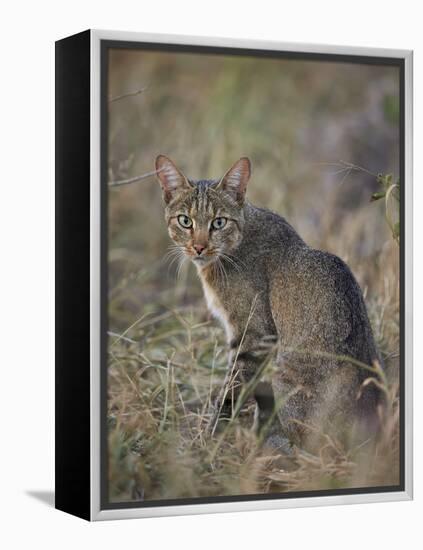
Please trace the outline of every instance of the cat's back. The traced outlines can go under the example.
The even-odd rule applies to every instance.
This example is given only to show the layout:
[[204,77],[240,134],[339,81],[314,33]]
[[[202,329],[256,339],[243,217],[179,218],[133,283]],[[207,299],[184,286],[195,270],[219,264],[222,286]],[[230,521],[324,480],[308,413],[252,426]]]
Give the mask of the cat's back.
[[273,262],[268,262],[269,284],[273,315],[284,329],[287,344],[294,345],[301,343],[307,347],[318,348],[333,353],[352,356],[368,364],[378,357],[361,289],[352,272],[345,262],[337,256],[325,251],[314,249],[305,245],[291,248],[280,255],[276,255]]
[[286,304],[291,299],[298,304],[310,305],[312,311],[319,307],[322,303],[328,305],[339,297],[358,291],[354,277],[346,264],[338,257],[330,253],[309,247],[301,238],[292,226],[280,215],[267,209],[248,205],[245,216],[246,220],[242,244],[238,252],[245,263],[258,277],[264,278],[269,282],[269,290],[283,295]]
[[260,208],[248,203],[245,208],[245,225],[241,253],[260,256],[263,261],[276,257],[280,259],[290,250],[294,250],[298,248],[307,246],[292,226],[280,215],[266,208]]
[[249,206],[246,217],[247,237],[247,249],[256,254],[256,260],[252,265],[257,277],[266,277],[273,316],[277,324],[284,327],[284,335],[291,343],[301,338],[327,349],[335,350],[339,353],[352,353],[367,361],[375,357],[376,353],[362,292],[351,270],[343,260],[334,254],[309,247],[284,218],[269,210]]
[[283,286],[289,286],[291,292],[299,298],[300,294],[313,295],[315,302],[326,301],[340,297],[347,297],[352,294],[352,298],[361,296],[361,292],[351,270],[343,260],[334,254],[308,246],[301,238],[292,226],[281,216],[265,208],[259,208],[249,205],[246,217],[246,229],[243,244],[245,248],[253,250],[262,259],[256,267],[263,266],[271,279]]

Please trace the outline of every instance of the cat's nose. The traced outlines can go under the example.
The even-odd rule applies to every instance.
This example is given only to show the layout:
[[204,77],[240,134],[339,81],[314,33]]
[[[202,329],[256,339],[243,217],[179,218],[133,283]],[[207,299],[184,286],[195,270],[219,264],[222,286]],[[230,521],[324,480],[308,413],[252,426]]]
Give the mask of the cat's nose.
[[193,247],[199,256],[204,251],[205,247],[205,246],[198,244],[194,244]]

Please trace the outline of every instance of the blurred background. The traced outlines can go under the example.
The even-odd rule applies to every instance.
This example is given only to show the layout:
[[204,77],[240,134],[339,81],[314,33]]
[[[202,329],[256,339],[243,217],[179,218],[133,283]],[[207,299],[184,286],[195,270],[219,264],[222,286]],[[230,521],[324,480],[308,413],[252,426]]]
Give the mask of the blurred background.
[[[333,62],[111,49],[109,55],[109,110],[108,149],[109,175],[109,315],[110,355],[109,406],[111,433],[111,495],[117,499],[129,499],[138,475],[144,479],[137,498],[158,498],[180,496],[189,484],[171,489],[172,481],[144,474],[149,455],[145,448],[156,445],[139,427],[140,422],[157,429],[151,417],[146,418],[147,407],[163,408],[167,381],[157,378],[157,387],[141,408],[146,386],[138,369],[179,357],[179,365],[192,363],[187,376],[180,379],[178,389],[188,398],[209,384],[209,371],[201,378],[198,367],[208,369],[212,360],[224,367],[224,353],[211,353],[216,346],[223,351],[224,344],[220,328],[207,315],[195,269],[186,265],[176,277],[176,266],[169,266],[164,257],[170,244],[163,215],[161,190],[154,175],[124,186],[115,183],[153,171],[156,155],[167,154],[189,178],[219,178],[241,155],[250,157],[254,171],[246,195],[253,204],[271,209],[285,217],[309,245],[335,253],[349,264],[364,292],[376,338],[384,356],[391,381],[395,383],[398,372],[399,308],[399,249],[387,223],[384,201],[370,202],[372,194],[380,191],[377,174],[399,175],[399,70],[395,67]],[[187,359],[185,342],[188,328],[209,322],[207,330],[191,337],[190,345],[197,346]],[[171,443],[183,456],[182,465],[189,463],[180,443]],[[243,492],[242,487],[229,484],[226,492]],[[168,418],[156,419],[163,430]],[[195,497],[200,489],[193,483],[192,493]],[[177,312],[171,321],[169,312]],[[142,474],[132,473],[142,467]]]
[[[250,157],[253,167],[253,175],[248,188],[248,199],[257,205],[267,207],[283,215],[310,245],[327,249],[347,260],[364,285],[370,285],[366,270],[389,237],[382,206],[369,201],[371,194],[379,189],[375,177],[362,171],[348,170],[340,161],[352,163],[374,173],[398,173],[399,153],[399,73],[397,68],[316,61],[281,60],[179,53],[161,53],[132,50],[111,50],[109,69],[109,97],[113,98],[145,89],[137,95],[124,97],[110,103],[109,126],[109,177],[111,181],[121,180],[153,170],[155,157],[160,153],[168,155],[191,178],[219,178],[241,155]],[[159,262],[170,244],[162,214],[163,208],[160,189],[154,176],[130,185],[112,188],[109,194],[109,208],[111,287],[119,284],[125,275]],[[137,285],[121,313],[111,324],[123,329],[145,304],[145,295],[154,300],[155,288]],[[166,270],[158,269],[153,282],[160,292],[171,283]]]

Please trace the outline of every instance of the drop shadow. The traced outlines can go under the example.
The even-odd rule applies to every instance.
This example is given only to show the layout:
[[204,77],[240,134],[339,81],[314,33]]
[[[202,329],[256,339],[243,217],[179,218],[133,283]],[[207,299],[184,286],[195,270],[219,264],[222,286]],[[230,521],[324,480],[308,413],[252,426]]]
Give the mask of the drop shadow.
[[55,492],[53,491],[41,491],[29,490],[25,492],[29,496],[37,500],[50,507],[54,507],[55,503]]

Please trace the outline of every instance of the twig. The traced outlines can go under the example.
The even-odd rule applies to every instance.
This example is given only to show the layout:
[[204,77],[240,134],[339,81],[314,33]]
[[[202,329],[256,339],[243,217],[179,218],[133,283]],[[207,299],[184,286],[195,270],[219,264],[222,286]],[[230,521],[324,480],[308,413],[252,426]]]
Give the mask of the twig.
[[146,90],[147,90],[148,86],[141,88],[138,90],[119,95],[108,99],[110,103],[115,102],[128,97],[136,96],[142,93]]
[[340,159],[340,164],[343,165],[352,170],[360,171],[368,174],[376,178],[377,178],[377,174],[374,173],[368,170],[367,169],[353,163],[348,162],[341,160]]
[[116,336],[118,337],[110,344],[110,347],[112,347],[117,343],[123,338],[124,338],[127,333],[134,327],[139,323],[144,320],[147,316],[152,314],[151,312],[143,315],[134,322],[126,329],[120,334]]
[[110,187],[130,184],[155,175],[159,173],[163,168],[149,172],[136,176],[126,179],[114,181],[109,182],[108,184]]
[[[328,166],[332,166],[340,169],[330,174],[331,175],[336,175],[340,173],[346,173],[348,176],[352,170],[359,171],[366,173],[376,178],[378,177],[378,175],[358,165],[345,161],[341,160],[337,162],[318,162],[317,165]],[[345,176],[342,181],[343,183]]]
[[115,343],[119,340],[123,340],[129,343],[133,344],[137,344],[138,343],[134,340],[121,335],[112,331],[108,331],[107,334],[112,337],[117,337],[117,340],[113,343]]

